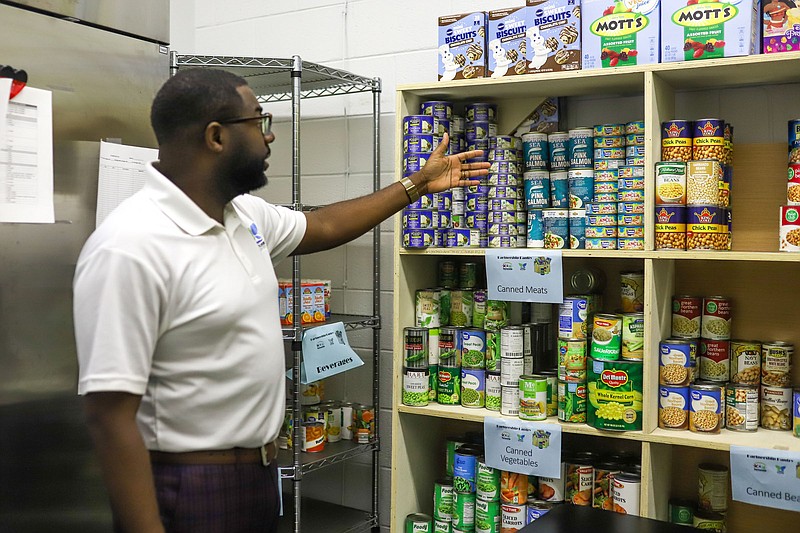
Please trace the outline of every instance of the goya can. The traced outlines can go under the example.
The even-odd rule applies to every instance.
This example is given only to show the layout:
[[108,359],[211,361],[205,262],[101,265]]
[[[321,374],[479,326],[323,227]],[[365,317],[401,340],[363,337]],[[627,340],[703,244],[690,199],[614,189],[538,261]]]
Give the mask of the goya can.
[[444,405],[456,405],[460,404],[461,394],[461,369],[458,367],[439,366],[437,376],[437,403]]
[[475,511],[475,533],[501,533],[501,505],[499,501],[485,501],[477,497]]
[[644,353],[644,313],[627,313],[622,315],[621,352],[622,359],[635,360],[642,360]]
[[563,381],[559,381],[557,387],[557,394],[558,408],[557,415],[559,420],[566,422],[586,423],[586,409],[587,391],[585,383],[572,383]]
[[446,520],[448,521],[452,519],[453,504],[454,490],[452,477],[448,477],[437,480],[434,487],[434,503],[433,518],[437,520]]
[[586,339],[570,339],[558,338],[558,379],[568,382],[582,383],[586,381],[587,347],[587,343]]
[[545,170],[539,171],[529,171],[524,174],[524,193],[527,209],[540,209],[550,207],[550,174]]
[[404,366],[408,368],[427,368],[428,364],[429,350],[428,344],[429,338],[429,332],[427,328],[413,327],[415,328],[408,327],[404,329]]
[[481,369],[461,368],[461,405],[465,407],[476,408],[481,408],[485,406],[485,370]]
[[547,377],[539,375],[523,375],[519,377],[520,399],[519,417],[524,420],[537,421],[545,420],[547,417]]
[[659,385],[659,427],[665,429],[688,429],[689,407],[689,391],[688,387],[679,387],[664,385]]
[[690,398],[689,429],[694,432],[713,433],[719,433],[723,422],[722,414],[724,402],[724,397],[721,386],[709,383],[695,383],[690,386]]
[[621,350],[621,339],[622,317],[618,315],[608,314],[596,314],[593,319],[592,339],[590,353],[591,357],[595,359],[608,360],[615,360],[619,359]]
[[478,499],[485,501],[489,501],[496,502],[500,501],[500,471],[486,464],[484,458],[479,458],[477,465],[476,491]]
[[585,209],[570,209],[568,213],[569,241],[569,249],[581,249],[585,248],[587,221],[586,213]]
[[597,429],[614,430],[642,430],[642,421],[643,395],[642,390],[643,382],[642,371],[643,363],[636,361],[617,361],[589,360],[588,385],[587,423]]
[[407,515],[405,522],[405,533],[433,533],[433,518],[427,515],[419,513],[415,513]]
[[737,431],[756,431],[759,424],[759,391],[757,386],[737,384],[728,384],[726,387],[726,398],[725,417],[727,429]]
[[403,405],[412,406],[427,406],[429,401],[429,370],[427,366],[424,368],[404,368],[403,379],[402,401]]

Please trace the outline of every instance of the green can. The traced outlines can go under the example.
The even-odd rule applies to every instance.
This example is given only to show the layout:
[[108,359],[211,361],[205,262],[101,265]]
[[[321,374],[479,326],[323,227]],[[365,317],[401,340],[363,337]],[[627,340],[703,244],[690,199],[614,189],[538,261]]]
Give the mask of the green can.
[[547,378],[547,417],[556,416],[558,412],[558,396],[557,392],[558,378],[556,370],[544,370],[539,373]]
[[435,481],[434,506],[433,516],[435,520],[445,520],[449,522],[452,518],[454,489],[453,488],[453,477],[448,477]]
[[413,513],[415,514],[410,514],[406,517],[405,526],[405,533],[433,533],[433,527],[432,518],[427,515],[419,513]]
[[445,288],[456,288],[458,285],[458,271],[454,261],[440,261],[438,265],[438,284]]
[[590,426],[605,430],[642,430],[643,390],[643,363],[636,361],[610,361],[590,359],[588,365],[588,388],[587,421]]
[[500,334],[499,330],[486,330],[486,356],[485,367],[488,372],[501,371],[500,352]]
[[436,401],[437,397],[438,370],[438,365],[432,364],[429,367],[429,401],[432,402]]
[[621,352],[622,359],[631,360],[642,360],[644,352],[644,313],[628,313],[622,315]]
[[452,528],[452,524],[450,520],[444,520],[434,519],[434,533],[451,533],[453,532]]
[[687,500],[673,499],[669,499],[669,522],[676,524],[693,526],[694,510],[694,506],[693,502]]
[[466,289],[475,289],[478,285],[478,263],[471,262],[460,263],[459,270],[459,287]]
[[585,383],[578,383],[558,381],[558,419],[565,422],[575,422],[586,423],[587,393],[587,388]]
[[468,289],[462,290],[452,290],[450,293],[451,308],[450,317],[450,326],[472,327],[473,317],[473,291]]
[[440,326],[440,308],[441,304],[440,297],[440,292],[436,289],[423,289],[416,291],[415,296],[416,322],[416,327],[434,328]]
[[437,395],[437,403],[444,405],[459,405],[461,396],[461,386],[460,367],[453,367],[439,366],[437,373],[437,381],[436,385]]
[[442,288],[438,289],[440,298],[440,326],[446,326],[450,325],[451,303],[451,288]]
[[501,529],[501,505],[499,501],[486,501],[477,499],[475,509],[475,533],[500,533]]
[[590,353],[591,357],[597,360],[618,360],[620,357],[622,337],[622,318],[620,315],[608,314],[595,314],[593,320],[593,326],[591,338],[591,348]]
[[462,437],[463,438],[449,438],[446,443],[446,476],[450,478],[454,475],[455,453],[456,449],[466,443],[466,439]]
[[484,328],[487,329],[498,330],[508,325],[509,319],[509,302],[498,300],[487,300],[486,305],[486,315],[484,321]]
[[486,464],[483,458],[480,458],[477,464],[476,495],[479,501],[499,502],[500,498],[500,471]]
[[519,387],[520,391],[519,398],[519,418],[524,420],[535,421],[545,420],[547,417],[547,377],[542,375],[522,375],[519,379]]
[[479,328],[484,328],[487,309],[487,290],[483,289],[477,289],[473,291],[473,311],[472,326]]
[[470,531],[474,529],[475,519],[476,493],[464,493],[454,492],[454,503],[452,524],[455,530]]

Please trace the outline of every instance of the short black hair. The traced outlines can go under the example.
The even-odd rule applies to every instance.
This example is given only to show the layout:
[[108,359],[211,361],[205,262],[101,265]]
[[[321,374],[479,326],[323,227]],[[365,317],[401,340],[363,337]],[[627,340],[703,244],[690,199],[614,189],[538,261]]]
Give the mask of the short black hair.
[[151,109],[151,124],[159,145],[174,140],[180,136],[190,133],[192,128],[203,127],[211,121],[232,118],[241,112],[242,98],[236,89],[247,84],[244,78],[224,70],[205,68],[180,69],[176,74],[166,81],[155,96]]

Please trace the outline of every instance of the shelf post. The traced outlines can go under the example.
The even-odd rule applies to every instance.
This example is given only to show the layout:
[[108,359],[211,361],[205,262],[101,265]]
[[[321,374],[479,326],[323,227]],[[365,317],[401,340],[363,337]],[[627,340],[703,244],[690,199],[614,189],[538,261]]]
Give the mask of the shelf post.
[[[372,472],[373,476],[373,492],[372,513],[375,520],[375,531],[379,530],[379,500],[380,492],[379,488],[380,454],[380,403],[379,399],[381,332],[381,324],[379,320],[377,325],[373,327],[373,402],[375,414],[375,433],[379,443],[373,450]],[[373,78],[373,190],[377,191],[381,188],[380,177],[380,112],[381,82],[380,78]],[[373,230],[373,318],[380,317],[380,295],[381,285],[380,270],[381,230],[379,224]]]

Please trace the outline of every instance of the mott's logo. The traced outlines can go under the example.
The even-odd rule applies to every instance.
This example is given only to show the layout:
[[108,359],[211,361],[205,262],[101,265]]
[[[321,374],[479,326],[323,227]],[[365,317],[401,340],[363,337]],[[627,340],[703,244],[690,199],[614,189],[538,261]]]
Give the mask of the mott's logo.
[[721,24],[734,18],[738,14],[738,9],[734,6],[726,3],[714,2],[704,3],[700,0],[699,2],[685,7],[675,12],[672,17],[673,23],[686,27],[701,27]]
[[712,137],[716,136],[717,131],[720,127],[713,125],[710,121],[705,123],[702,127],[698,127],[698,129],[702,134],[703,136],[708,137]]
[[664,133],[669,137],[675,138],[682,137],[683,132],[687,128],[683,127],[678,127],[677,123],[672,123],[669,127],[664,130]]
[[714,219],[718,213],[711,213],[708,208],[704,208],[700,213],[694,213],[694,215],[697,219],[698,223],[708,224],[713,223]]
[[614,37],[632,34],[640,31],[646,27],[649,23],[648,18],[638,13],[615,13],[603,17],[595,21],[591,28],[592,33],[601,37]]
[[610,387],[615,388],[625,385],[628,381],[628,377],[627,373],[623,371],[609,370],[603,370],[600,376],[601,382]]

